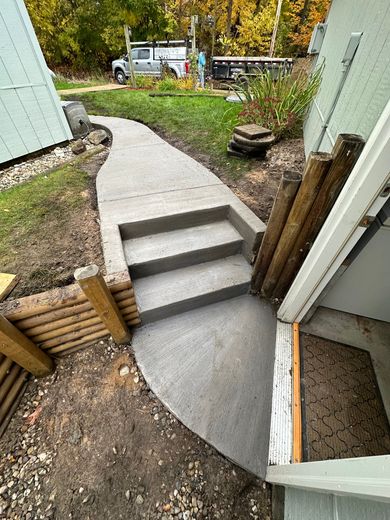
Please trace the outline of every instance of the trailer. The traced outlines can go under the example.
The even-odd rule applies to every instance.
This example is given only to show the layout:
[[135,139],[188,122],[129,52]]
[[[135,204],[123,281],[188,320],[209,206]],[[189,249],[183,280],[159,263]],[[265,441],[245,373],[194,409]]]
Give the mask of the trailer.
[[276,78],[279,73],[286,74],[290,74],[293,66],[293,60],[289,58],[249,57],[225,56],[216,56],[212,58],[212,78],[216,80],[235,81],[249,76],[253,76],[259,72],[267,70],[271,72],[274,76]]

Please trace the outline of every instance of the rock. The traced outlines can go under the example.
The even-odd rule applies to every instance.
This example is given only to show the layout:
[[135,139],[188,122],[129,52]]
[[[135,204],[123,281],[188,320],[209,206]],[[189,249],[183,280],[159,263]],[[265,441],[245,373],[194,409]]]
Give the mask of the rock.
[[142,505],[144,501],[144,497],[143,499],[142,495],[137,495],[136,499],[135,501],[137,505]]
[[130,490],[126,490],[125,495],[126,499],[129,500],[130,498]]
[[248,124],[244,125],[238,126],[234,128],[234,132],[244,137],[244,138],[252,140],[268,136],[271,134],[271,130],[267,129],[256,124]]
[[100,144],[107,140],[108,139],[108,135],[106,131],[102,129],[98,129],[93,131],[88,135],[88,139],[91,144],[96,145]]
[[71,143],[71,149],[74,154],[78,155],[85,151],[86,150],[86,146],[82,139],[79,139]]
[[119,368],[119,375],[122,377],[124,377],[130,373],[130,369],[128,365],[124,364],[122,364]]

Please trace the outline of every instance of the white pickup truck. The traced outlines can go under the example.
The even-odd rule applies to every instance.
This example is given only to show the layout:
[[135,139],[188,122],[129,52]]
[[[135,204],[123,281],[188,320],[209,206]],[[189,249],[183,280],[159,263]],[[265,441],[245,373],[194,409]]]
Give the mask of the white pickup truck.
[[[135,42],[131,45],[138,45],[131,50],[134,69],[136,75],[151,75],[157,77],[161,75],[161,69],[162,63],[167,63],[172,74],[178,79],[186,75],[185,65],[187,57],[187,46],[178,46],[164,47],[158,45],[166,42],[156,42],[157,45],[147,46],[138,46],[149,42]],[[125,84],[130,76],[128,54],[119,59],[112,61],[112,71],[116,79],[119,84]]]

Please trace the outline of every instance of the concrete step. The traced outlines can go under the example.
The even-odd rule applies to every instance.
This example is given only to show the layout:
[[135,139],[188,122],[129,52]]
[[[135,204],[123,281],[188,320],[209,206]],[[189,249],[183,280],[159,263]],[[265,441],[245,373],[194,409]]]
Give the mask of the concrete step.
[[154,234],[126,240],[123,243],[125,255],[132,279],[147,276],[225,257],[233,255],[241,252],[243,238],[227,219],[218,222],[214,222],[203,225]]
[[133,284],[141,319],[143,324],[155,321],[199,307],[244,294],[248,291],[251,277],[251,267],[242,255],[234,255],[226,258],[203,263],[134,280]]

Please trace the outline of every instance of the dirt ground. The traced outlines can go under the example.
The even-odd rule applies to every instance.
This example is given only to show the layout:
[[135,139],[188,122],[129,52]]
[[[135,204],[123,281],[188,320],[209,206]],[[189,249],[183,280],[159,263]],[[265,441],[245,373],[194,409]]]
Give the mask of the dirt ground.
[[49,518],[61,520],[72,518],[81,520],[154,519],[215,519],[270,520],[270,493],[267,485],[228,461],[177,421],[161,404],[148,388],[137,368],[129,346],[118,347],[108,340],[59,360],[57,372],[51,377],[30,383],[21,403],[0,443],[0,517],[27,520]]
[[73,275],[76,268],[93,263],[104,269],[104,263],[100,239],[99,215],[97,209],[95,181],[97,173],[106,159],[109,148],[85,161],[77,167],[87,172],[90,177],[89,187],[82,194],[85,200],[84,204],[74,210],[65,225],[62,221],[59,227],[57,220],[46,219],[45,228],[40,234],[42,238],[36,243],[30,243],[25,247],[18,250],[13,263],[6,266],[9,272],[17,273],[21,280],[11,294],[10,299],[36,293],[75,282]]
[[201,153],[179,139],[166,134],[160,131],[155,132],[171,144],[189,155],[209,169],[223,181],[263,222],[267,223],[282,174],[287,170],[303,172],[305,161],[303,138],[287,139],[280,141],[270,149],[264,159],[251,160],[248,164],[248,172],[244,174],[238,179],[234,180],[216,166],[209,155]]

